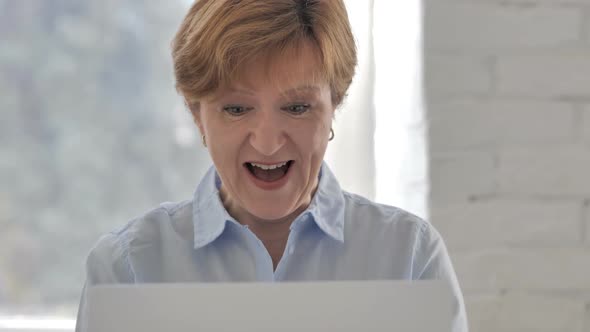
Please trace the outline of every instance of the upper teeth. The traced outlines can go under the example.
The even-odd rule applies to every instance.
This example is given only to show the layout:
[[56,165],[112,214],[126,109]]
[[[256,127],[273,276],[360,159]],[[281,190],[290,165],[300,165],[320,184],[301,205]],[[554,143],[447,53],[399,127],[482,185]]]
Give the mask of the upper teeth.
[[254,163],[249,163],[253,166],[255,166],[265,170],[275,169],[286,165],[288,163],[286,162],[282,162],[282,163],[271,165],[266,165]]

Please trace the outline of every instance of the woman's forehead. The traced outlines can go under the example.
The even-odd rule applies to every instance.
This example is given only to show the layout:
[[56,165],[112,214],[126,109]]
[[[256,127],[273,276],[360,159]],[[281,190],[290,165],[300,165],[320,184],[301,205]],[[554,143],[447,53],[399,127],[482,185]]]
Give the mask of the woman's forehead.
[[243,63],[236,76],[228,82],[228,88],[239,89],[247,89],[254,90],[259,87],[264,86],[271,86],[280,91],[289,92],[307,91],[316,89],[326,84],[323,69],[318,55],[314,52],[310,50],[300,50],[296,53],[283,52],[255,57],[250,61]]

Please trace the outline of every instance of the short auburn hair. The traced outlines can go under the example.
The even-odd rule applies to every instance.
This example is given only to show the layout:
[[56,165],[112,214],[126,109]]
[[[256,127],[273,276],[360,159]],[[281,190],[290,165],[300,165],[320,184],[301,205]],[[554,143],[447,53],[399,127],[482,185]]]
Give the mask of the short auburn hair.
[[279,56],[285,52],[310,42],[317,51],[321,66],[318,74],[330,85],[334,107],[340,105],[352,80],[357,62],[356,48],[345,6],[342,0],[197,0],[192,6],[183,21],[172,43],[172,53],[177,90],[184,96],[189,106],[197,104],[200,99],[215,94],[218,89],[230,83],[236,76],[245,62],[261,55]]

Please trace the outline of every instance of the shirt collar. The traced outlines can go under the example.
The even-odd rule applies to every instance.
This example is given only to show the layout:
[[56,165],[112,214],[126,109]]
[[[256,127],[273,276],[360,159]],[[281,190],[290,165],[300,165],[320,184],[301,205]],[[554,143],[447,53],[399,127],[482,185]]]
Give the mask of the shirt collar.
[[344,216],[345,204],[343,194],[340,186],[335,176],[324,161],[320,170],[318,188],[312,200],[305,213],[309,212],[318,226],[322,231],[336,240],[344,242]]
[[[223,233],[227,223],[239,224],[227,211],[221,201],[219,193],[220,179],[213,165],[207,172],[198,186],[194,194],[193,203],[194,247],[197,249],[203,247],[212,242]],[[310,215],[312,219],[323,232],[340,242],[344,241],[343,229],[344,225],[344,198],[339,184],[334,175],[324,161],[320,170],[318,188],[309,206],[300,216]]]
[[221,182],[213,165],[207,172],[199,184],[194,194],[193,203],[194,244],[195,249],[203,247],[213,241],[222,234],[227,222],[235,221],[229,214],[222,204],[220,197],[218,187]]

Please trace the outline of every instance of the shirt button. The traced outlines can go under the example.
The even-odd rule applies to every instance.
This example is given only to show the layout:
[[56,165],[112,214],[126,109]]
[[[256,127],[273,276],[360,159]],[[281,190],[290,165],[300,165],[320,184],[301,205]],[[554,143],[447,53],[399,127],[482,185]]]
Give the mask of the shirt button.
[[290,246],[288,250],[288,254],[291,255],[293,254],[294,250],[294,246]]

